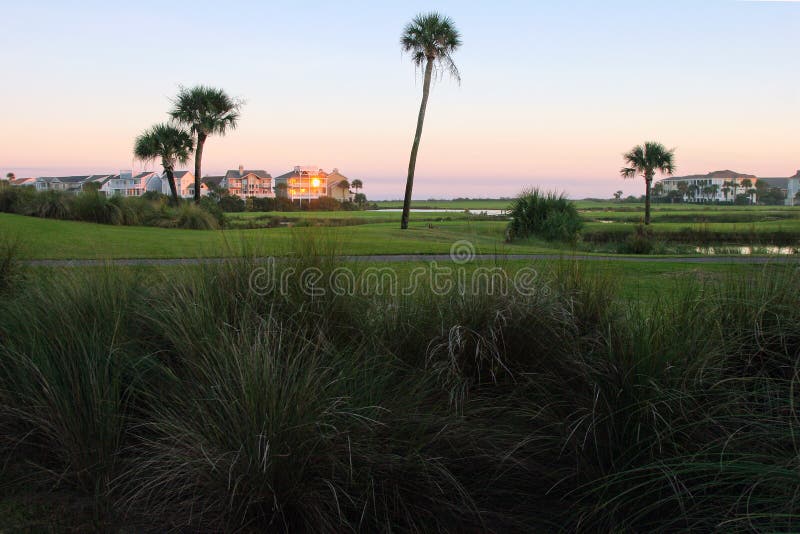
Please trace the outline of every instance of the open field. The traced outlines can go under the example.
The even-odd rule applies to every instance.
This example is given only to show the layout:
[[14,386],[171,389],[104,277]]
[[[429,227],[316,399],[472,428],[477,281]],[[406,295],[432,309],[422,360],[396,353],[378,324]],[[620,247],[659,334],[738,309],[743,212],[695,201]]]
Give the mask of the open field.
[[[505,219],[501,217],[483,217],[464,212],[438,212],[411,213],[411,230],[402,233],[397,227],[399,216],[396,212],[366,211],[234,213],[228,214],[230,229],[222,231],[199,231],[131,226],[114,226],[28,217],[0,213],[0,228],[5,236],[19,236],[30,259],[221,257],[239,253],[243,250],[257,250],[264,254],[280,254],[288,248],[294,234],[312,231],[333,233],[346,253],[355,255],[421,253],[447,253],[454,241],[467,240],[473,243],[478,253],[543,253],[575,250],[573,246],[531,239],[505,243]],[[800,208],[655,204],[653,212],[653,223],[650,228],[657,241],[683,243],[683,248],[666,248],[667,255],[693,253],[692,245],[716,245],[720,244],[800,246]],[[620,242],[635,232],[643,217],[642,205],[607,202],[580,201],[580,214],[585,223],[582,235],[584,242],[576,247],[583,252],[595,251],[606,253],[615,252],[613,243]],[[503,208],[502,201],[437,202],[439,209],[462,209],[470,202],[473,210]]]
[[196,231],[129,226],[115,226],[0,214],[0,223],[4,236],[21,239],[25,256],[30,259],[176,258],[217,257],[236,255],[246,250],[265,255],[284,254],[289,250],[294,236],[301,236],[307,233],[324,233],[339,244],[339,248],[349,254],[448,253],[454,241],[469,239],[478,253],[525,253],[552,252],[551,248],[532,243],[508,244],[502,242],[504,223],[500,221],[450,221],[436,224],[432,229],[425,223],[415,223],[404,233],[393,223],[380,223],[334,228],[279,228],[221,231]]
[[[412,202],[412,208],[421,209],[467,209],[477,211],[488,209],[506,209],[512,200],[500,199],[477,199],[475,200],[416,200]],[[375,202],[379,208],[394,209],[403,207],[403,200],[398,201],[379,201]]]

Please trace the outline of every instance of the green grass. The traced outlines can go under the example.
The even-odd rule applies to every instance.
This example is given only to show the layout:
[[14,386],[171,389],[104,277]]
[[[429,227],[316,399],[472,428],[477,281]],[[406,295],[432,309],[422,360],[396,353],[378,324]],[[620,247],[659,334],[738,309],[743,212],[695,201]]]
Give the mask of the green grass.
[[[6,235],[19,237],[30,259],[219,257],[237,254],[244,250],[257,250],[264,254],[281,254],[290,245],[292,233],[319,232],[333,233],[348,254],[448,253],[453,242],[466,239],[473,242],[479,253],[551,253],[572,248],[535,239],[505,243],[506,221],[501,218],[483,218],[459,212],[448,213],[438,212],[412,213],[410,230],[402,233],[398,228],[399,214],[374,211],[338,211],[334,212],[280,212],[227,214],[234,226],[260,224],[270,218],[283,219],[294,225],[340,226],[332,229],[286,227],[203,231],[132,226],[111,226],[29,217],[0,213],[0,229]],[[800,209],[788,207],[732,206],[691,206],[684,204],[655,204],[652,228],[657,240],[693,241],[697,243],[767,244],[773,241],[792,246],[800,241]],[[643,208],[637,205],[595,201],[578,201],[584,223],[583,238],[588,242],[620,241],[635,231],[642,217]],[[422,205],[453,209],[495,209],[507,207],[505,201],[464,201],[455,203],[437,202]],[[592,247],[578,247],[591,252]]]
[[[385,212],[378,210],[365,210],[363,211],[328,211],[324,212],[312,211],[278,212],[240,212],[226,214],[232,219],[254,219],[268,217],[277,217],[290,220],[295,219],[361,219],[371,222],[387,222],[398,221],[399,225],[400,212]],[[412,218],[418,221],[426,222],[432,220],[446,219],[451,220],[465,220],[477,218],[478,213],[456,212],[439,211],[432,209],[425,212],[415,212]]]
[[395,223],[380,223],[327,229],[311,228],[283,228],[223,231],[200,231],[143,227],[113,226],[0,214],[0,227],[6,235],[20,237],[24,253],[28,259],[46,259],[169,258],[222,257],[239,254],[244,250],[252,250],[266,255],[287,253],[294,235],[323,234],[340,243],[343,253],[357,255],[381,254],[448,253],[453,243],[461,239],[468,239],[474,244],[478,253],[525,253],[548,252],[553,250],[534,243],[505,244],[502,239],[504,225],[503,221],[446,221],[429,227],[428,223],[414,222],[408,231],[401,231]]
[[[412,202],[412,208],[419,209],[456,209],[463,210],[468,209],[473,211],[477,211],[489,209],[506,209],[511,205],[511,200],[493,199],[477,199],[475,200],[417,200]],[[377,201],[378,208],[390,208],[394,209],[403,207],[403,201]]]

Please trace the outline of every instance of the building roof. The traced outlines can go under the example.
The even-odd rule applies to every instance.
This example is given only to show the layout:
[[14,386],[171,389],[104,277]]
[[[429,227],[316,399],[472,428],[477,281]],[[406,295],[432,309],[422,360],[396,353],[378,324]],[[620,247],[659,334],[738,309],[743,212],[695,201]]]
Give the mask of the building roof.
[[763,182],[770,186],[770,187],[787,189],[788,185],[789,178],[758,178],[756,182]]
[[264,170],[244,170],[244,168],[241,172],[237,169],[235,170],[228,170],[225,175],[225,179],[239,178],[249,174],[253,174],[260,178],[265,179],[272,179],[271,175]]
[[662,179],[661,181],[686,181],[691,180],[714,179],[749,179],[753,180],[758,178],[754,175],[744,174],[729,170],[722,170],[720,171],[714,171],[704,175],[674,176]]
[[202,178],[201,182],[209,186],[219,187],[222,181],[226,177],[222,176],[207,176]]
[[89,178],[88,174],[83,176],[72,176],[50,177],[38,177],[37,180],[47,182],[51,182],[56,180],[62,183],[79,183],[84,181]]
[[140,179],[144,178],[149,177],[155,174],[154,172],[150,171],[144,171],[132,177],[135,179]]
[[186,175],[191,173],[191,172],[186,170],[182,170],[180,171],[173,171],[173,174],[174,178],[181,178]]
[[339,172],[338,169],[334,169],[331,173],[327,175],[328,183],[330,187],[338,186],[342,181],[347,181],[349,185],[350,180]]
[[314,166],[296,166],[293,170],[283,174],[275,178],[275,182],[281,181],[285,181],[291,178],[300,176],[302,172],[310,172],[317,173],[320,177],[328,178],[330,175],[326,173],[321,169]]

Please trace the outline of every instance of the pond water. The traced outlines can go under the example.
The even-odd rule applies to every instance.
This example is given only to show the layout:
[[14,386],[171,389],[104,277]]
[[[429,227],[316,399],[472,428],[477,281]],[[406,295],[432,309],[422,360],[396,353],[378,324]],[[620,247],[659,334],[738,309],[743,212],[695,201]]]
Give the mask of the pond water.
[[[480,209],[470,210],[448,209],[436,209],[412,208],[409,212],[424,213],[469,213],[473,215],[480,215],[499,216],[506,215],[506,210],[494,209]],[[402,208],[383,208],[375,211],[384,212],[402,212]]]
[[794,247],[762,246],[721,246],[719,247],[696,247],[695,251],[701,254],[708,255],[750,255],[757,254],[780,255],[793,255],[798,253],[798,249]]

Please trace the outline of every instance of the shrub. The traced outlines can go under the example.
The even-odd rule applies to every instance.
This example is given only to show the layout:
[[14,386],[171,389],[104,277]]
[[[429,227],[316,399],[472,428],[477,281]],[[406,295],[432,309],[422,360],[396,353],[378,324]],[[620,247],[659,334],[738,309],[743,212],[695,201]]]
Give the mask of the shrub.
[[73,219],[88,222],[117,225],[125,224],[120,202],[116,202],[108,198],[103,194],[96,190],[94,191],[87,191],[77,194],[74,198],[72,204],[72,210],[71,214]]
[[34,187],[30,186],[6,186],[0,188],[0,212],[15,213],[24,213],[27,205],[32,203],[37,193]]
[[225,216],[223,211],[218,202],[208,196],[202,196],[200,202],[199,207],[211,215],[216,221],[219,227],[224,226],[225,220]]
[[170,197],[158,191],[147,191],[142,194],[140,198],[150,201],[155,201],[161,203],[165,203],[169,201]]
[[304,204],[304,209],[308,209],[314,211],[337,211],[342,209],[342,203],[332,197],[324,196],[320,196],[319,198],[311,200],[310,204],[306,203]]
[[71,218],[70,202],[72,199],[70,194],[59,191],[47,190],[48,191],[38,192],[32,196],[29,202],[20,205],[18,209],[21,214],[45,218],[66,219]]
[[653,252],[655,245],[652,235],[644,225],[638,225],[635,231],[627,236],[625,240],[621,245],[619,251],[620,253],[631,254],[649,254]]
[[178,208],[178,212],[175,224],[177,228],[199,230],[211,230],[219,228],[219,224],[214,216],[199,206],[192,203],[184,203]]
[[219,198],[219,206],[223,212],[241,212],[245,211],[245,201],[240,197],[236,195],[231,195],[227,194],[223,195]]
[[550,241],[562,241],[571,242],[576,240],[582,227],[582,222],[573,203],[562,194],[557,194],[552,192],[542,193],[538,188],[523,193],[513,201],[509,214],[511,218],[508,229],[508,234],[511,239],[520,238],[535,235]]

